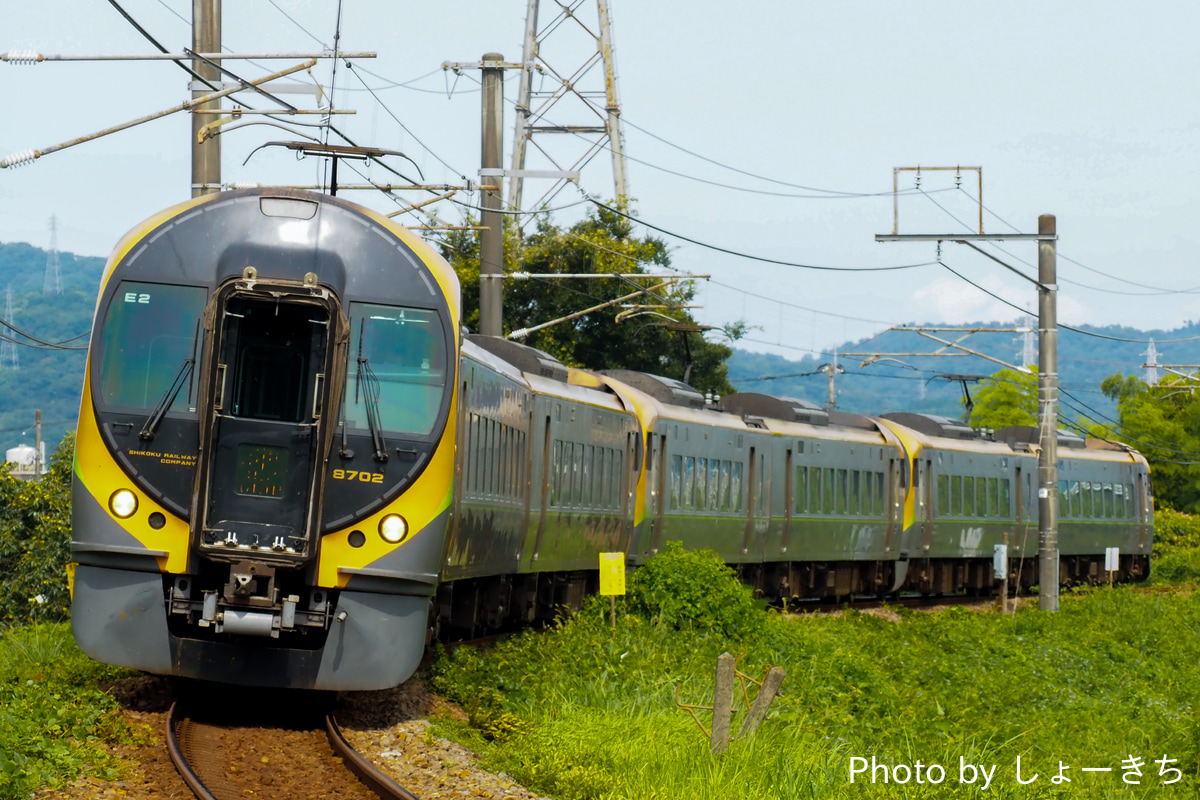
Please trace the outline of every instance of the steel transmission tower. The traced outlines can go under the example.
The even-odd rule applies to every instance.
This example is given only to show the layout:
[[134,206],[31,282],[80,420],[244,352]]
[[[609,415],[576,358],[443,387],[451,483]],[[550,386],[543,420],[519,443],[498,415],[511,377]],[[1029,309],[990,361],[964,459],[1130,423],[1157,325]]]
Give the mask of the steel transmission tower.
[[[10,336],[6,336],[0,344],[0,369],[17,371],[19,367],[19,359],[16,342]],[[6,303],[5,320],[10,325],[15,325],[12,290],[10,285],[6,289]]]
[[56,216],[50,217],[50,249],[48,254],[44,277],[43,294],[61,294],[62,290],[61,284],[59,252],[57,242],[57,223]]
[[[529,145],[557,171],[577,171],[605,149],[611,150],[615,199],[619,208],[626,208],[627,191],[609,0],[553,0],[550,7],[558,12],[542,24],[539,0],[528,0],[520,86],[517,101],[512,166],[508,205],[511,210],[538,209],[555,197],[567,183],[567,178],[556,177],[552,185],[533,204],[524,203],[523,180],[536,174],[524,173]],[[579,15],[585,6],[594,6],[597,17],[585,19]],[[558,138],[552,145],[549,137]]]
[[1153,386],[1157,384],[1159,380],[1158,366],[1159,366],[1157,349],[1153,338],[1149,339],[1148,349],[1140,355],[1146,356],[1146,360],[1143,366],[1145,367],[1144,380],[1148,385]]

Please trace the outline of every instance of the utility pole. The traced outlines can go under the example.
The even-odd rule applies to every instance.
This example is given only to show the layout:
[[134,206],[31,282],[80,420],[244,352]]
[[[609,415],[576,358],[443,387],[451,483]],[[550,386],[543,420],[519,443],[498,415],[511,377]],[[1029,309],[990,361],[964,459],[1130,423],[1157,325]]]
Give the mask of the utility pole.
[[[1037,287],[1039,299],[1039,435],[1040,449],[1038,465],[1039,557],[1039,606],[1042,610],[1057,611],[1059,606],[1059,579],[1057,461],[1058,412],[1056,292],[1056,221],[1054,215],[1046,214],[1038,217],[1038,233],[986,234],[981,229],[978,233],[898,234],[898,214],[892,234],[876,235],[876,242],[950,241],[964,245],[995,261]],[[973,243],[998,240],[1037,241],[1039,257],[1039,273],[1037,281]]]
[[828,400],[826,408],[827,412],[836,410],[836,375],[846,371],[838,365],[838,354],[835,347],[832,362],[821,365],[818,369],[827,375],[828,379]]
[[[192,168],[192,197],[219,192],[221,183],[221,156],[220,137],[213,136],[201,142],[201,129],[214,118],[210,113],[219,110],[221,103],[220,98],[198,105],[192,113],[191,138]],[[193,52],[206,54],[221,52],[222,26],[221,0],[193,0]],[[193,59],[193,70],[203,78],[219,88],[222,74],[215,68],[201,59]],[[193,78],[191,85],[193,100],[214,90]]]
[[1057,611],[1059,607],[1059,578],[1057,462],[1058,413],[1057,408],[1058,385],[1057,362],[1056,280],[1056,217],[1045,213],[1038,218],[1038,235],[1050,238],[1038,240],[1039,300],[1039,418],[1040,448],[1038,468],[1039,550],[1039,606],[1042,610]]
[[503,87],[503,56],[498,53],[486,53],[482,59],[482,136],[481,185],[482,205],[480,244],[480,333],[489,336],[503,336],[503,246],[504,232],[501,212],[503,175],[502,165]]

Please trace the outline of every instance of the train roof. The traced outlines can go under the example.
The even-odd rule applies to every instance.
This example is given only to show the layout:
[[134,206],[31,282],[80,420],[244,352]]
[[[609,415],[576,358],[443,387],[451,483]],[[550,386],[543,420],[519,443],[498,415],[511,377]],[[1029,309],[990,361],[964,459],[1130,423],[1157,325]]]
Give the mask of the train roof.
[[495,356],[501,360],[516,367],[519,371],[566,383],[568,379],[568,368],[557,359],[541,350],[499,337],[474,334],[467,334],[465,341]]

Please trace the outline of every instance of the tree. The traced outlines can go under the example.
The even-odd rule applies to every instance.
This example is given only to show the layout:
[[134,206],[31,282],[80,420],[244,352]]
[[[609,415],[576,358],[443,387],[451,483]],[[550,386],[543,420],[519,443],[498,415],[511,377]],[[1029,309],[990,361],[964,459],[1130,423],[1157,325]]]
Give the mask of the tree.
[[67,434],[52,457],[49,471],[41,479],[21,481],[14,478],[4,469],[0,469],[0,623],[24,623],[62,619],[68,616],[70,603],[65,568],[70,559],[71,537],[70,501],[72,465],[74,453],[74,434]]
[[[631,369],[684,381],[700,391],[727,394],[734,391],[728,381],[726,363],[733,350],[705,338],[705,330],[680,306],[687,306],[695,294],[690,285],[682,282],[627,301],[642,308],[608,307],[531,333],[519,341],[546,352],[570,366],[594,369]],[[669,271],[671,262],[666,243],[653,237],[636,238],[629,220],[602,207],[565,230],[540,217],[534,232],[523,238],[510,228],[505,237],[505,261],[509,270],[539,275],[603,273],[613,274]],[[662,282],[656,279],[573,279],[535,278],[505,281],[504,333],[556,320]],[[462,288],[464,324],[471,330],[479,330],[479,241],[474,231],[452,231],[443,244],[443,253],[458,274]],[[742,329],[735,324],[726,328],[726,336],[735,338]]]
[[1135,377],[1118,373],[1104,380],[1100,388],[1106,395],[1117,402],[1119,423],[1115,428],[1093,425],[1092,432],[1096,435],[1121,440],[1141,452],[1150,463],[1156,502],[1165,507],[1193,514],[1200,513],[1200,406],[1190,386],[1174,386],[1152,387]]
[[1033,373],[1008,369],[1003,369],[984,380],[976,396],[970,419],[970,426],[975,427],[1000,428],[1015,425],[1037,425],[1038,377]]

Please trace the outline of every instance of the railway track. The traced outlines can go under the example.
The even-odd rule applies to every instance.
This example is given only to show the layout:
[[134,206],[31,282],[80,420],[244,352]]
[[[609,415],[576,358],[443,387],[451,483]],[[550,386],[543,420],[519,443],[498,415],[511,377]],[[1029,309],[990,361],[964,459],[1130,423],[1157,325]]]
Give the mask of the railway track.
[[167,745],[170,757],[188,787],[201,800],[242,800],[247,796],[301,800],[308,798],[344,798],[348,800],[419,800],[360,755],[346,740],[331,711],[307,708],[259,708],[230,703],[198,705],[195,700],[176,700],[169,712],[167,724]]

